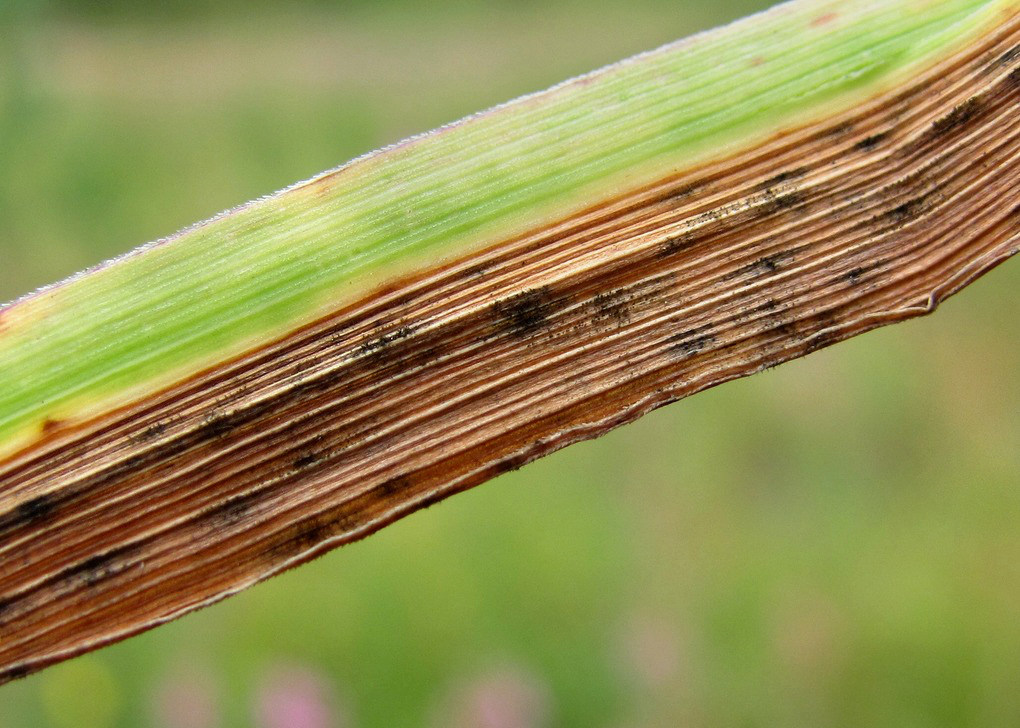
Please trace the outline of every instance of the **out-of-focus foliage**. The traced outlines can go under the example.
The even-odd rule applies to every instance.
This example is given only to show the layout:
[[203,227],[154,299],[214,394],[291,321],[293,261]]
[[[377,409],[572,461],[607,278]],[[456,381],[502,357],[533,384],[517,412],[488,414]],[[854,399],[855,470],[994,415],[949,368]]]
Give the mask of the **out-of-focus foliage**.
[[[131,0],[4,0],[19,9],[48,12],[109,21],[136,19],[147,21],[155,19],[193,20],[197,17],[208,18],[228,15],[254,13],[262,15],[279,11],[281,3],[274,0],[161,0],[150,2],[139,2]],[[535,0],[443,0],[439,3],[422,0],[357,0],[292,0],[286,4],[291,12],[323,12],[339,15],[365,9],[387,11],[424,13],[453,11],[462,14],[487,12],[496,8],[534,14],[548,8],[548,4]],[[690,0],[644,0],[638,12],[652,9],[671,12],[685,11],[714,22],[718,19],[727,20],[766,7],[771,3],[760,0],[717,0],[705,9],[696,6],[709,4]],[[574,2],[576,7],[585,7],[577,0],[559,0],[559,4]]]
[[[999,726],[1020,724],[1020,529],[1020,349],[1015,342],[1020,266],[1011,263],[949,303],[934,318],[887,329],[672,406],[595,443],[580,445],[467,493],[217,606],[140,637],[0,688],[0,728],[47,726],[540,726],[629,727],[691,725]],[[180,0],[162,3],[7,0],[0,13],[0,301],[386,143],[758,8],[765,3],[648,0],[599,4],[516,2],[289,3]]]

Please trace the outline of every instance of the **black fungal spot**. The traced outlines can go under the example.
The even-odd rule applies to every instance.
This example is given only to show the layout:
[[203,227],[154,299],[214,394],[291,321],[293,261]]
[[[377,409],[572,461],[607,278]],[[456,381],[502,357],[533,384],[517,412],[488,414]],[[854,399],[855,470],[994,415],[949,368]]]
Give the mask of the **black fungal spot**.
[[113,576],[127,569],[128,565],[122,559],[127,555],[128,550],[125,546],[102,554],[95,555],[61,572],[59,578],[63,580],[75,580],[87,586],[91,586],[103,580]]
[[734,273],[727,276],[726,278],[731,278],[743,276],[750,276],[757,277],[773,275],[781,269],[786,262],[794,257],[794,253],[789,251],[784,251],[764,256],[751,263],[744,266],[739,269]]
[[306,524],[297,534],[297,542],[305,547],[309,547],[314,546],[330,537],[333,533],[334,529],[333,525],[326,521],[317,519],[313,519],[310,523]]
[[166,423],[155,423],[146,428],[143,432],[142,435],[143,440],[151,440],[159,437],[164,434],[167,428]]
[[164,422],[159,422],[150,425],[140,432],[131,437],[131,440],[136,443],[144,443],[158,438],[166,432],[168,425]]
[[679,358],[685,358],[701,352],[716,341],[714,336],[705,332],[711,327],[705,326],[683,332],[670,337],[668,351]]
[[381,351],[393,343],[409,337],[415,332],[412,326],[404,326],[396,330],[364,343],[357,350],[357,354],[366,355]]
[[751,271],[762,274],[771,274],[777,272],[780,267],[780,260],[776,255],[763,257],[751,265]]
[[823,331],[811,337],[808,341],[806,347],[806,352],[811,353],[827,347],[838,342],[839,338],[835,332],[827,331]]
[[659,196],[652,201],[662,203],[670,203],[682,201],[696,194],[708,186],[709,180],[696,180],[691,182],[683,182],[667,188],[658,195]]
[[767,213],[775,213],[793,209],[805,203],[808,199],[805,193],[798,191],[793,191],[782,195],[776,196],[766,208]]
[[415,501],[415,507],[423,510],[431,507],[444,500],[450,494],[439,491],[437,492],[433,492],[420,499]]
[[680,185],[670,190],[663,196],[663,200],[680,200],[685,199],[691,196],[701,189],[703,183],[697,182]]
[[263,496],[262,492],[251,492],[234,496],[203,513],[203,517],[217,526],[228,526],[238,523],[248,515]]
[[310,467],[323,461],[328,457],[328,453],[322,451],[317,449],[325,439],[325,436],[320,434],[310,438],[303,445],[303,452],[292,461],[292,467],[299,471]]
[[[225,412],[214,409],[206,416],[194,435],[196,442],[220,439],[232,433],[242,426],[250,423],[269,413],[280,406],[280,401],[268,400],[248,405],[230,412]],[[183,440],[174,447],[188,446],[187,440]],[[288,395],[296,394],[301,388],[295,387]]]
[[806,175],[811,170],[806,167],[800,167],[795,169],[784,171],[763,182],[759,187],[760,190],[765,190],[795,179],[798,179]]
[[17,507],[14,521],[15,525],[35,526],[46,520],[53,514],[56,509],[56,504],[51,494],[42,494],[31,499],[21,504]]
[[764,333],[769,334],[774,334],[778,335],[784,339],[792,338],[797,331],[791,322],[779,320],[780,321],[773,323],[764,330]]
[[774,299],[768,299],[767,301],[753,309],[752,313],[770,312],[776,310],[778,307],[778,302]]
[[997,60],[996,65],[1000,67],[1008,66],[1020,60],[1020,45],[1018,45],[1007,51]]
[[933,122],[932,131],[937,136],[944,135],[962,127],[974,119],[982,109],[983,104],[976,96],[957,106],[945,116]]
[[138,469],[147,459],[142,455],[135,455],[125,459],[122,464],[126,472],[130,472]]
[[855,151],[864,152],[872,150],[882,144],[889,138],[890,134],[889,132],[883,132],[877,134],[871,135],[857,142],[853,148]]
[[842,336],[836,328],[838,322],[835,313],[831,311],[825,311],[815,316],[808,323],[816,332],[808,338],[805,348],[806,353],[811,353],[836,343],[841,340]]
[[289,557],[303,553],[319,545],[324,541],[336,535],[350,530],[356,523],[347,513],[333,516],[322,515],[314,516],[304,520],[287,530],[287,536],[283,541],[271,547],[268,552],[272,558]]
[[840,279],[852,286],[858,285],[867,273],[883,267],[888,262],[885,260],[876,260],[865,265],[855,267],[840,276]]
[[815,136],[815,140],[824,140],[837,137],[841,137],[853,131],[854,127],[853,123],[849,122],[843,122],[821,131]]
[[0,674],[4,680],[16,680],[21,679],[30,674],[30,670],[26,664],[18,664],[9,668],[4,672]]
[[205,417],[199,429],[205,439],[219,439],[227,435],[235,429],[238,424],[236,416],[229,414],[214,411]]
[[757,211],[757,216],[766,218],[779,213],[788,211],[799,207],[808,201],[808,196],[803,192],[796,190],[780,193],[773,189],[767,189],[762,193],[761,204]]
[[880,218],[884,221],[895,223],[905,223],[917,217],[925,210],[926,202],[926,196],[921,196],[907,201],[881,215]]
[[627,293],[624,288],[606,293],[596,295],[592,302],[593,311],[592,318],[594,323],[613,322],[619,325],[627,323],[630,319],[629,303],[627,299]]
[[493,468],[498,475],[519,470],[527,462],[527,458],[523,453],[519,453],[506,457],[494,464]]
[[850,285],[857,285],[866,271],[861,267],[856,267],[847,272],[843,277]]
[[721,208],[713,208],[701,214],[694,219],[696,223],[714,222],[718,222],[723,219],[724,215],[725,207]]
[[305,469],[314,465],[320,461],[321,457],[318,453],[306,453],[294,459],[292,465],[294,469],[301,470]]
[[525,291],[493,304],[492,309],[499,321],[503,330],[518,338],[526,338],[545,327],[550,316],[556,311],[557,303],[551,299],[548,285],[538,288]]
[[294,386],[293,390],[294,396],[298,398],[316,394],[333,388],[343,379],[344,373],[340,370],[331,370],[320,375],[304,380]]
[[395,476],[383,482],[374,489],[380,494],[384,496],[391,496],[405,491],[411,487],[412,481],[406,476]]
[[293,531],[293,535],[285,542],[284,547],[287,552],[300,553],[312,548],[331,536],[331,529],[328,524],[315,518],[302,524]]
[[657,255],[660,259],[680,253],[689,249],[697,242],[697,238],[691,233],[681,233],[683,234],[668,237],[664,240],[659,249]]

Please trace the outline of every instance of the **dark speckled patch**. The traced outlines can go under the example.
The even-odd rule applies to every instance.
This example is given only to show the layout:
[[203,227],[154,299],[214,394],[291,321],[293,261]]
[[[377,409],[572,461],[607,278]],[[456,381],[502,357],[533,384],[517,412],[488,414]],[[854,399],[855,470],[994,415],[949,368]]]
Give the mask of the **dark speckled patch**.
[[559,304],[552,296],[548,285],[537,288],[525,291],[493,304],[492,310],[501,329],[506,333],[518,338],[525,338],[545,329],[549,319],[559,308]]

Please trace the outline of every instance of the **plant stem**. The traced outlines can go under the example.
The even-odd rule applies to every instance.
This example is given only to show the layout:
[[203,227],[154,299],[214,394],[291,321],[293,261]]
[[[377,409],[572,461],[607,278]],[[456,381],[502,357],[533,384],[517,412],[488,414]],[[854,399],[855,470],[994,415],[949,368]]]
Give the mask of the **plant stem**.
[[881,325],[932,312],[939,302],[1017,251],[1020,238],[1020,119],[1020,1],[941,0],[916,11],[913,2],[801,2],[624,62],[345,165],[0,309],[0,680],[11,679],[204,606],[438,500],[576,441],[592,438],[670,401],[795,358]]

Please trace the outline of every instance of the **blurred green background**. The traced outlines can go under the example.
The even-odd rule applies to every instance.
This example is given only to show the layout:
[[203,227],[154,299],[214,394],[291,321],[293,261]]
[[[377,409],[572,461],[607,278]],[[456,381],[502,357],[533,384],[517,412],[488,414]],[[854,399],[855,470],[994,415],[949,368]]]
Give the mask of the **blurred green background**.
[[[645,728],[655,726],[1017,726],[1020,722],[1020,350],[1017,342],[1019,263],[992,273],[931,317],[874,333],[669,407],[596,442],[579,445],[460,496],[198,614],[0,689],[0,727],[241,726],[280,728],[431,726]],[[609,2],[299,2],[179,0],[165,3],[4,0],[0,3],[0,301],[377,147],[586,70],[758,9],[766,1],[620,0]]]

